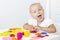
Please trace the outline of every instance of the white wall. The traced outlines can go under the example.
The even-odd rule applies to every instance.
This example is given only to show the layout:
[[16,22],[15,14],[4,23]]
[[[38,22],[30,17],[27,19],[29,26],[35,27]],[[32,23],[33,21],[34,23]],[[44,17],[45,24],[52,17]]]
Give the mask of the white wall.
[[[48,12],[45,12],[48,13],[47,16],[50,14],[48,12],[50,11],[48,9],[49,9],[49,6],[47,6],[48,4],[47,4],[47,0],[44,1],[44,0],[0,0],[0,29],[9,28],[9,27],[19,26],[20,27],[21,26],[22,27],[23,25],[27,21],[28,18],[30,18],[30,14],[29,14],[29,5],[35,2],[40,2],[42,5],[44,7],[45,11],[47,11],[48,10]],[[48,3],[49,3],[49,0],[48,0]],[[47,6],[47,7],[46,6]],[[47,9],[46,8],[47,8]]]
[[52,18],[54,22],[57,29],[57,32],[60,33],[60,0],[51,0],[50,3],[51,4],[50,7],[51,18]]

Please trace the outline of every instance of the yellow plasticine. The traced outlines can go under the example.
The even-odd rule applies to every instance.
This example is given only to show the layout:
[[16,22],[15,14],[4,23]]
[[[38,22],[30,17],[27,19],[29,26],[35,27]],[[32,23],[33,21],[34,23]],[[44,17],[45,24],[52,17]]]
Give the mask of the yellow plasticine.
[[30,32],[29,31],[25,31],[24,34],[25,37],[29,37],[30,36]]
[[20,28],[15,29],[21,32],[22,32],[25,31]]
[[14,30],[9,34],[13,34],[16,35],[17,34],[15,30]]
[[24,30],[20,29],[16,29],[16,33],[20,32],[24,32]]
[[10,36],[10,32],[6,31],[7,32],[3,32],[2,35],[5,36]]
[[2,32],[1,34],[0,32],[0,36],[3,36]]

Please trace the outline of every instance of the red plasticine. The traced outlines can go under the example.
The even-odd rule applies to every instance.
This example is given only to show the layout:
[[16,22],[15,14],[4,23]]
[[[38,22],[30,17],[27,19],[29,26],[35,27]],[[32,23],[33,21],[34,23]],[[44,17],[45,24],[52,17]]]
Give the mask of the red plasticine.
[[17,40],[23,40],[21,38],[17,38]]
[[14,34],[10,34],[10,37],[15,37],[15,35]]
[[50,35],[46,35],[44,36],[48,36]]
[[36,33],[38,31],[34,30],[29,32],[33,33]]

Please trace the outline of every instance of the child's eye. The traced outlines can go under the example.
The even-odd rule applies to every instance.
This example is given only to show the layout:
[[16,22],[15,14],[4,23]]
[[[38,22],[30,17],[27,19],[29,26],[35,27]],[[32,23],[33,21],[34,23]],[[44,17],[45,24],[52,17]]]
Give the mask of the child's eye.
[[42,9],[37,9],[40,11]]
[[36,11],[33,12],[36,13]]

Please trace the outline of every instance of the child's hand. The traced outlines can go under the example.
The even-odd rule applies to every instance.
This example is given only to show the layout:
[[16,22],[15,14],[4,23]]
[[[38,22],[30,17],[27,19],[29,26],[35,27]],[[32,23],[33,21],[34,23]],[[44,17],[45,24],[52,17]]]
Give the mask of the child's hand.
[[33,28],[35,29],[31,29],[31,31],[36,30],[38,29]]
[[38,30],[41,28],[39,26],[35,26],[35,29]]
[[34,28],[29,31],[32,33],[36,33],[37,31],[38,30]]
[[34,27],[29,30],[31,31],[36,30],[38,30]]

